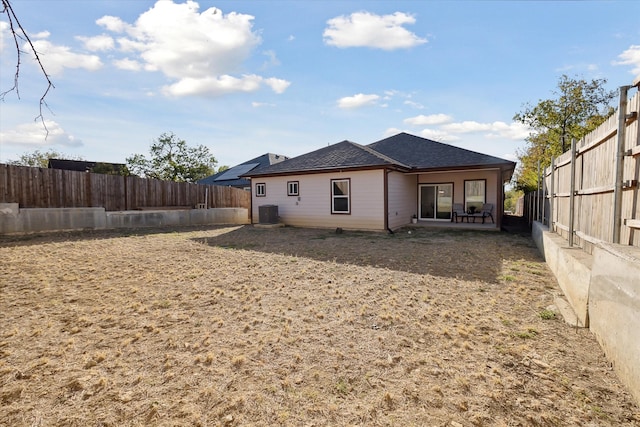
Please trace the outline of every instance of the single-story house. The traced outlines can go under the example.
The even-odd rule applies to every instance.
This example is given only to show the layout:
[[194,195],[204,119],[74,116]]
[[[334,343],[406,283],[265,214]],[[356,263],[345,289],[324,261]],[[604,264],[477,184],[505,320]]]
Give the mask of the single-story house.
[[251,184],[249,179],[239,176],[252,171],[257,171],[263,168],[283,161],[289,159],[289,157],[277,154],[269,153],[260,156],[205,178],[198,180],[197,184],[217,185],[222,186],[228,186],[247,190],[251,190]]
[[496,228],[500,228],[503,208],[504,184],[510,181],[516,164],[510,161],[404,133],[401,133],[365,146],[347,140],[261,169],[248,172],[243,175],[251,180],[252,194],[251,223],[259,223],[260,206],[276,206],[281,223],[292,226],[368,230],[394,230],[411,223],[414,215],[421,221],[453,221],[453,203],[463,204],[465,209],[478,208],[487,203],[492,204]]

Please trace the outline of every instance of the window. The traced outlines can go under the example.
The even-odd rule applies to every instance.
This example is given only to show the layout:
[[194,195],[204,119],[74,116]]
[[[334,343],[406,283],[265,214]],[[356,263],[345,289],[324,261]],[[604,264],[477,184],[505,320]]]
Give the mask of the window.
[[266,195],[266,184],[264,183],[257,183],[256,186],[256,197],[265,197]]
[[287,182],[287,195],[290,196],[298,196],[299,194],[299,182],[297,181],[291,181]]
[[486,197],[486,180],[464,180],[465,204],[465,208],[467,212],[480,212],[485,201]]
[[340,179],[338,180],[331,180],[331,214],[350,214],[350,179]]

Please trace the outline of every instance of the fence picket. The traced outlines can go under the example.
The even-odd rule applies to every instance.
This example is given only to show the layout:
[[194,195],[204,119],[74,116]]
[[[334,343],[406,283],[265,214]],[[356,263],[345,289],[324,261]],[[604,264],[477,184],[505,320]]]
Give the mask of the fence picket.
[[207,189],[209,193],[208,208],[219,207],[241,207],[249,209],[251,197],[248,191],[237,188],[174,182],[140,178],[53,169],[39,168],[0,164],[0,203],[18,203],[21,208],[103,207],[108,211],[132,210],[148,208],[164,208],[187,207],[193,208],[205,202],[205,193]]
[[[590,253],[597,242],[616,242],[640,247],[640,232],[635,232],[635,227],[640,219],[640,157],[634,154],[640,151],[640,129],[638,117],[640,113],[640,91],[636,93],[626,104],[626,117],[623,148],[624,154],[621,177],[616,177],[616,163],[619,115],[615,114],[583,139],[576,149],[576,161],[572,163],[570,150],[554,159],[552,165],[541,172],[544,191],[534,192],[524,199],[523,213],[531,215],[530,220],[540,216],[540,212],[548,212],[550,230],[556,232],[570,242],[575,237],[574,243]],[[614,190],[617,182],[621,189],[621,203],[617,220],[614,211]],[[619,235],[614,238],[613,231],[617,229],[615,222],[620,222]],[[571,227],[571,215],[572,205],[574,210],[573,215],[573,227]],[[572,177],[575,181],[575,192],[571,187]],[[572,164],[576,171],[571,175]],[[573,228],[573,237],[569,234]],[[548,197],[541,197],[544,192]],[[537,207],[537,212],[531,212]],[[573,197],[574,203],[569,202]]]

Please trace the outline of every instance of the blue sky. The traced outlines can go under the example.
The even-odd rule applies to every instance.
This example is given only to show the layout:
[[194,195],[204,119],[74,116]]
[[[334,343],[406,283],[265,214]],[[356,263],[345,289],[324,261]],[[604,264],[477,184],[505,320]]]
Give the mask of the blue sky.
[[[20,98],[10,92],[0,104],[0,162],[18,158],[21,153],[50,149],[94,161],[121,162],[134,153],[147,154],[150,144],[164,132],[172,132],[191,145],[207,145],[220,164],[232,166],[267,152],[295,156],[344,140],[368,144],[402,131],[514,161],[529,130],[511,120],[524,104],[550,98],[562,73],[574,78],[606,78],[609,90],[631,83],[640,73],[640,2],[634,1],[496,1],[254,1],[36,0],[12,0],[14,11],[31,37],[55,86],[46,99],[51,111],[44,110],[49,136],[36,120],[39,99],[47,85],[31,56],[23,56],[19,79]],[[12,87],[16,61],[15,48],[3,13],[0,17],[0,91]]]

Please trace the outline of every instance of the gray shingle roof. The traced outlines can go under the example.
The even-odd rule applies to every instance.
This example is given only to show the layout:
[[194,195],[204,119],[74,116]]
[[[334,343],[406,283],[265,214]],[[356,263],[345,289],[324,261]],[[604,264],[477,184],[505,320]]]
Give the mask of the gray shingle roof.
[[456,167],[482,166],[516,164],[507,160],[434,141],[405,133],[401,133],[367,145],[372,149],[410,166],[415,169],[435,169]]
[[380,166],[399,166],[398,162],[390,158],[367,147],[346,140],[300,156],[295,157],[261,170],[256,170],[246,173],[245,176],[256,176],[270,174],[279,174],[338,169],[362,168]]
[[507,160],[437,142],[405,133],[401,133],[365,146],[348,141],[343,141],[262,169],[249,171],[243,175],[252,177],[264,175],[316,172],[340,169],[384,167],[389,166],[406,171],[417,171],[433,169],[442,169],[462,167],[474,167],[499,166],[506,170],[515,168],[515,163]]

